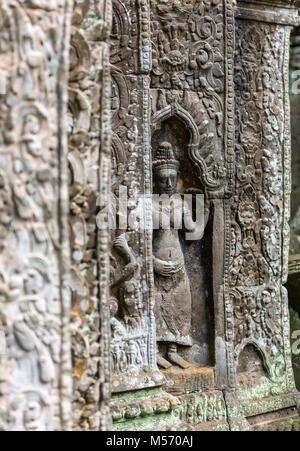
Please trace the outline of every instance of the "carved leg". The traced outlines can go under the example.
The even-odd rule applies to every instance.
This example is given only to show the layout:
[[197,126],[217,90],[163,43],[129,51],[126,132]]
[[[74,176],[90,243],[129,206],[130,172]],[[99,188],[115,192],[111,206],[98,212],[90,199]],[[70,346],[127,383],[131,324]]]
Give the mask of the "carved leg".
[[176,344],[170,344],[168,348],[168,358],[170,362],[175,364],[184,369],[188,369],[191,366],[189,362],[185,361],[178,353]]
[[159,367],[164,369],[168,369],[172,367],[172,364],[165,359],[160,352],[158,344],[157,345],[157,363]]
[[157,357],[157,362],[158,366],[164,369],[168,369],[172,367],[172,364],[165,359],[161,354],[158,354]]

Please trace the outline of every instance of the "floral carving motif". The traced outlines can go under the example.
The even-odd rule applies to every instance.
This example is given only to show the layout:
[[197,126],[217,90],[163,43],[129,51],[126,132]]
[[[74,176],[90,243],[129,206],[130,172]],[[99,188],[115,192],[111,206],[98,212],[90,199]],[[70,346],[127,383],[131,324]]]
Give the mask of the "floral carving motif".
[[[42,431],[56,429],[68,429],[70,425],[70,393],[71,385],[69,361],[63,354],[65,349],[70,346],[69,333],[65,328],[68,324],[69,297],[65,286],[66,268],[69,264],[69,254],[64,242],[67,223],[66,204],[61,191],[66,190],[64,164],[66,157],[66,147],[58,141],[64,139],[66,84],[64,75],[69,61],[63,43],[68,42],[68,33],[70,21],[69,0],[37,1],[33,0],[23,1],[10,0],[1,5],[0,31],[1,37],[1,53],[6,61],[5,90],[1,94],[0,132],[1,151],[0,174],[1,211],[0,220],[0,245],[2,257],[0,264],[0,318],[4,317],[7,353],[4,367],[0,369],[3,385],[9,393],[1,393],[0,408],[2,413],[2,402],[6,402],[6,413],[0,428],[12,430]],[[62,402],[60,411],[52,412],[49,405]]]
[[246,344],[251,342],[263,355],[266,369],[273,378],[275,372],[279,378],[284,350],[284,331],[280,322],[281,308],[281,290],[277,288],[282,276],[282,253],[284,222],[282,183],[285,169],[282,163],[282,152],[285,137],[284,122],[283,68],[285,48],[280,44],[285,40],[284,29],[264,24],[253,24],[243,21],[237,27],[236,88],[237,121],[236,165],[237,171],[236,196],[231,208],[231,257],[229,283],[234,315],[234,326],[235,360]]

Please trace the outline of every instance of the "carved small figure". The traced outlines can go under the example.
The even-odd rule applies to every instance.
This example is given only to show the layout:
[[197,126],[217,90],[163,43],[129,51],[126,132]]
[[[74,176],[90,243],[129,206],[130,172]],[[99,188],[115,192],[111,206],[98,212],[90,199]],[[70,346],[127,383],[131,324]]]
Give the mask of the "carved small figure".
[[124,372],[127,367],[127,362],[126,355],[124,350],[126,337],[126,330],[123,324],[115,317],[117,313],[119,308],[117,299],[110,297],[110,312],[111,318],[110,320],[112,336],[111,349],[111,359],[112,367],[115,373]]
[[111,288],[119,287],[121,304],[121,313],[127,325],[129,323],[132,327],[137,327],[140,321],[140,306],[141,302],[140,297],[139,281],[140,273],[140,266],[134,252],[128,243],[129,239],[128,234],[122,234],[115,240],[114,245],[117,250],[126,258],[126,265],[120,278],[114,282]]
[[25,430],[30,432],[37,431],[44,431],[44,427],[41,421],[42,407],[37,401],[33,400],[29,401],[28,400],[24,414],[24,422]]
[[128,343],[127,348],[127,356],[129,368],[130,370],[136,369],[137,358],[138,356],[137,348],[136,344],[134,340],[130,340]]

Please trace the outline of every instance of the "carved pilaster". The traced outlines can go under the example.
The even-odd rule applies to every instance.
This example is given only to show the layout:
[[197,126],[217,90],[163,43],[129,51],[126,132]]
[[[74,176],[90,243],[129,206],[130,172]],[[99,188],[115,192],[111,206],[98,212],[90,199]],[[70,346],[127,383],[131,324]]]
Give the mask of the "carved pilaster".
[[[151,162],[149,158],[150,100],[149,77],[152,61],[149,24],[149,2],[144,0],[136,2],[114,0],[113,5],[113,26],[111,38],[112,110],[112,159],[113,163],[112,174],[112,189],[113,201],[118,205],[121,190],[125,191],[128,198],[126,214],[131,215],[138,214],[139,195],[149,195],[151,191]],[[138,386],[153,385],[151,370],[157,371],[156,358],[155,336],[153,318],[153,283],[151,274],[152,250],[151,234],[146,230],[141,233],[133,225],[128,223],[123,226],[119,223],[116,230],[112,230],[111,253],[111,270],[112,336],[113,392],[123,391],[127,383],[131,386],[130,373],[135,372],[139,374]],[[149,368],[150,374],[145,374],[143,368]]]
[[66,117],[67,107],[67,78],[72,0],[8,0],[0,3],[0,52],[1,56],[0,129],[0,199],[1,204],[0,235],[0,329],[2,346],[0,350],[0,430],[37,431],[71,429],[71,375],[69,321],[70,298],[67,284],[70,264],[68,218],[67,153]]
[[73,421],[75,430],[106,430],[110,428],[110,412],[108,407],[110,396],[110,323],[109,300],[109,230],[104,215],[97,222],[97,213],[101,203],[99,198],[107,198],[110,191],[111,168],[110,145],[111,140],[110,117],[111,94],[110,88],[109,47],[107,42],[111,27],[111,1],[107,0],[94,2],[87,0],[85,2],[75,0],[71,41],[71,64],[69,76],[69,151],[70,181],[70,225],[72,258],[71,279],[72,301],[71,323],[74,391],[73,398]]
[[[255,399],[259,390],[261,398],[291,393],[295,390],[290,356],[288,303],[286,290],[283,286],[287,278],[288,263],[290,198],[290,120],[289,97],[289,49],[291,27],[299,21],[295,2],[239,1],[236,13],[236,51],[235,74],[236,114],[236,193],[231,205],[231,257],[229,283],[229,296],[232,307],[232,315],[227,317],[227,330],[231,331],[228,341],[231,350],[228,355],[230,385],[237,387],[239,403],[244,406],[244,415],[249,416],[263,412],[263,407],[253,403],[250,408],[245,406],[249,399]],[[296,404],[295,398],[291,395],[289,402]]]

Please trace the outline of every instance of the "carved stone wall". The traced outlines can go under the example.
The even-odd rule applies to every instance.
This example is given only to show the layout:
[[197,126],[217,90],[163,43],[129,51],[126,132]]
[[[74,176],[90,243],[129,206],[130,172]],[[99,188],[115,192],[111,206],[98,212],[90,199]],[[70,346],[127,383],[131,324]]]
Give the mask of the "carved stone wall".
[[[235,71],[236,101],[236,156],[237,160],[236,203],[232,203],[231,224],[231,258],[229,282],[232,313],[230,340],[233,351],[231,364],[233,382],[237,368],[236,383],[255,399],[266,396],[292,393],[294,389],[293,375],[291,366],[289,336],[289,316],[286,290],[282,285],[286,283],[288,267],[290,192],[290,119],[288,83],[290,32],[293,19],[289,5],[279,3],[276,10],[280,15],[276,15],[270,1],[263,6],[258,2],[240,2],[237,13],[236,34],[236,67]],[[255,404],[246,409],[246,417],[256,409]],[[254,372],[254,386],[248,377]]]
[[[200,240],[189,243],[164,238],[162,233],[146,234],[142,242],[153,246],[153,258],[137,247],[140,242],[137,232],[129,229],[117,232],[112,251],[112,291],[114,307],[112,353],[115,374],[113,380],[120,390],[135,389],[123,383],[135,366],[153,365],[143,360],[140,344],[135,349],[131,334],[141,328],[149,332],[147,348],[151,353],[156,341],[151,326],[152,313],[143,309],[154,301],[157,330],[158,362],[167,380],[166,390],[179,396],[183,409],[180,418],[185,420],[184,407],[187,398],[196,386],[206,390],[225,389],[223,402],[227,405],[229,429],[251,427],[242,419],[268,412],[277,406],[295,408],[296,399],[290,355],[287,295],[284,286],[288,269],[290,170],[290,138],[288,84],[289,40],[291,27],[297,23],[295,3],[240,1],[234,14],[232,2],[218,1],[166,2],[154,0],[145,4],[144,13],[150,20],[150,31],[145,20],[142,36],[145,48],[141,47],[137,30],[141,20],[139,5],[134,2],[115,2],[111,57],[113,85],[113,154],[114,168],[113,189],[130,186],[132,193],[149,194],[164,182],[155,167],[162,166],[178,178],[168,192],[203,194],[205,205],[205,230]],[[191,337],[179,336],[172,304],[177,305],[178,323],[184,303],[191,325]],[[141,298],[139,288],[144,269],[140,264],[146,261],[147,288]],[[134,302],[126,291],[131,283],[134,287]],[[129,368],[126,364],[133,355],[136,360]],[[152,65],[148,64],[150,43]],[[132,201],[131,210],[139,209]],[[121,306],[135,306],[132,311]],[[151,178],[151,162],[154,170]],[[177,259],[172,261],[173,251]]]
[[108,251],[109,233],[103,213],[101,228],[97,228],[97,216],[100,204],[99,195],[104,196],[110,191],[110,141],[110,91],[109,48],[107,42],[111,27],[111,4],[110,0],[98,1],[74,1],[70,55],[68,128],[69,136],[69,151],[68,155],[70,179],[69,191],[70,199],[70,215],[69,220],[71,243],[71,280],[70,284],[72,295],[71,324],[73,369],[73,424],[75,430],[105,430],[110,427],[110,414],[108,405],[110,397],[110,356],[109,341],[110,337],[109,288],[109,264]]
[[291,37],[291,51],[290,76],[291,89],[290,93],[291,97],[291,114],[292,148],[292,184],[293,194],[291,200],[291,217],[294,218],[297,213],[299,206],[299,178],[300,180],[299,171],[299,132],[298,128],[300,111],[299,108],[299,74],[296,72],[300,70],[299,42],[300,44],[300,29],[298,27],[293,30]]
[[[238,430],[300,427],[294,410],[298,400],[292,372],[286,283],[288,267],[290,192],[290,133],[288,72],[290,31],[297,22],[298,1],[264,0],[47,0],[0,0],[0,249],[0,430],[153,430],[157,429]],[[178,204],[159,204],[151,195],[176,195],[183,210],[184,228],[178,230],[174,222]],[[202,231],[191,241],[186,234],[198,232],[195,205],[188,204],[186,196],[202,195]],[[164,217],[171,216],[169,230],[163,227]],[[161,215],[154,231],[155,211]]]
[[[111,38],[111,48],[112,108],[112,193],[117,207],[122,189],[128,194],[128,202],[126,214],[138,215],[138,194],[147,195],[151,194],[151,169],[149,132],[150,124],[149,110],[150,100],[150,79],[149,74],[151,66],[149,15],[149,4],[146,0],[137,2],[129,0],[124,2],[116,0],[113,3],[113,24]],[[112,370],[115,375],[123,375],[113,380],[112,390],[117,392],[124,389],[127,383],[131,386],[131,380],[125,376],[133,371],[139,375],[138,387],[153,385],[152,377],[161,378],[156,375],[156,352],[153,307],[153,295],[151,233],[147,231],[139,233],[134,224],[122,226],[119,222],[117,230],[112,231],[111,254],[111,284]],[[150,374],[144,373],[143,368],[149,368]],[[123,380],[119,387],[118,380]]]
[[[234,49],[234,20],[232,3],[220,1],[210,2],[184,2],[180,5],[176,2],[163,3],[158,1],[151,4],[152,47],[153,65],[151,76],[152,152],[154,156],[160,142],[169,140],[172,145],[177,159],[180,163],[180,194],[196,193],[203,194],[208,217],[206,221],[207,225],[203,238],[197,241],[183,244],[186,270],[190,281],[192,302],[192,347],[184,351],[185,357],[191,361],[201,362],[207,366],[212,366],[223,352],[218,342],[220,336],[224,334],[222,327],[222,307],[219,303],[219,294],[223,276],[224,240],[224,211],[223,198],[233,189],[234,167],[234,119],[233,53]],[[216,316],[215,331],[213,324]]]
[[291,39],[291,53],[290,76],[291,88],[290,92],[291,102],[291,107],[292,157],[292,185],[291,208],[291,230],[290,253],[289,273],[291,276],[288,282],[288,286],[291,304],[295,310],[300,312],[300,308],[297,304],[298,273],[300,268],[299,263],[299,258],[300,250],[298,234],[299,226],[299,141],[299,123],[300,117],[299,72],[300,68],[299,53],[299,27],[293,31]]
[[67,137],[67,80],[70,28],[72,1],[68,0],[7,0],[0,3],[0,56],[1,60],[0,125],[0,167],[1,215],[0,238],[0,315],[2,347],[0,353],[0,430],[37,431],[54,430],[68,430],[71,426],[71,398],[72,394],[69,319],[70,299],[68,285],[68,273],[70,264],[68,218]]
[[[300,179],[299,164],[300,135],[299,133],[300,111],[300,94],[299,87],[300,61],[299,56],[300,30],[298,26],[292,33],[291,46],[290,80],[291,86],[290,92],[291,102],[291,117],[292,157],[291,161],[292,165],[292,182],[291,205],[291,219],[290,223],[291,227],[290,253],[289,262],[289,274],[287,286],[288,290],[291,318],[291,332],[292,344],[295,344],[298,337],[298,331],[300,328],[300,316],[299,291],[300,254],[298,231],[300,225],[299,220],[299,183]],[[295,348],[292,354],[296,386],[299,390],[300,379],[299,366],[300,357]]]

